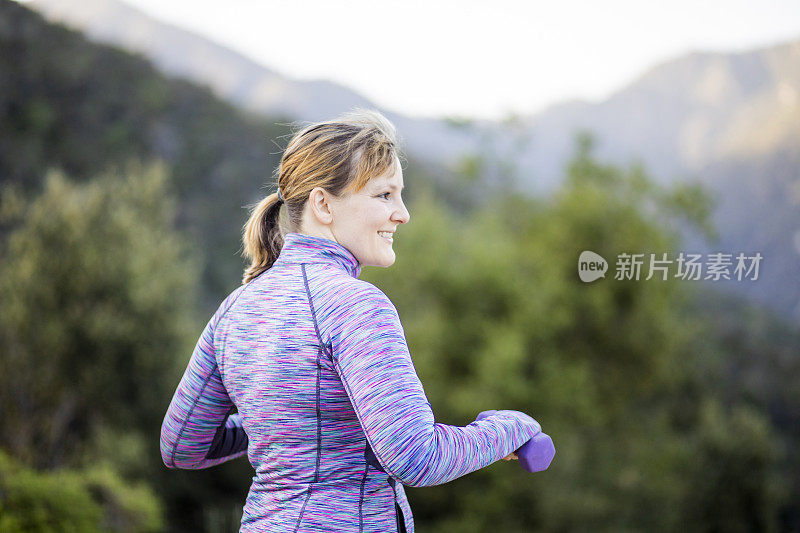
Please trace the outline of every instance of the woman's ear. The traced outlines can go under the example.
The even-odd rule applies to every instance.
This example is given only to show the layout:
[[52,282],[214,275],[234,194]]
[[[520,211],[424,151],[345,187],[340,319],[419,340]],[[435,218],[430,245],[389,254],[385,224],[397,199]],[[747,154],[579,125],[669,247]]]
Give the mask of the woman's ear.
[[333,222],[333,216],[330,204],[330,194],[320,187],[315,187],[311,192],[309,196],[308,202],[314,217],[320,224],[329,225]]

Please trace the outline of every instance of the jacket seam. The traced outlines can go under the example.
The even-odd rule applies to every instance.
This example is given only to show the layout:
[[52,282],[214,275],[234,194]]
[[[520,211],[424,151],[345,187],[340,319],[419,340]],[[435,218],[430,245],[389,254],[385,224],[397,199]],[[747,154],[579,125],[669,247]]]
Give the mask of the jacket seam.
[[317,370],[316,397],[317,438],[317,453],[315,470],[314,483],[318,482],[321,459],[322,435],[321,420],[320,397],[321,365],[320,360],[322,356],[322,348],[318,347]]
[[[172,466],[176,467],[175,455],[181,439],[188,425],[189,420],[213,375],[214,369],[219,373],[222,380],[222,371],[216,357],[216,351],[214,348],[214,343],[217,327],[221,320],[233,305],[248,287],[244,287],[239,293],[224,309],[220,316],[214,320],[212,316],[213,325],[213,329],[211,333],[211,346],[214,353],[214,368],[210,371],[203,384],[198,394],[195,398],[187,415],[184,419],[173,446],[170,461]],[[204,457],[199,464],[208,457]]]
[[299,527],[306,507],[311,495],[313,489],[313,485],[309,485],[308,491],[302,508],[295,527],[294,532],[295,533],[299,530]]
[[364,496],[365,484],[368,472],[369,464],[365,468],[364,473],[362,479],[360,490],[359,507],[359,533],[363,532],[363,500]]
[[[317,451],[314,478],[313,483],[317,483],[319,479],[319,474],[321,459],[321,418],[320,401],[321,359],[323,351],[323,345],[311,296],[305,264],[300,264],[301,270],[310,308],[312,319],[319,343],[318,345],[317,368],[316,397],[317,437]],[[313,488],[313,484],[309,488],[303,507],[301,510],[295,530],[296,533],[298,530]]]
[[314,483],[318,482],[321,457],[321,420],[320,397],[321,367],[321,360],[324,348],[319,331],[317,320],[311,296],[305,264],[301,264],[302,274],[312,316],[312,318],[319,343],[318,347],[317,366],[316,395],[317,440],[317,453],[314,479]]
[[399,506],[396,500],[396,493],[395,495],[394,506],[396,522],[397,533],[400,533],[400,517],[398,511]]
[[[358,411],[353,400],[353,395],[346,380],[343,377],[343,372],[337,358],[332,361],[335,368],[345,389],[353,407],[354,412],[359,421],[359,424],[363,426],[360,413]],[[374,444],[370,440],[365,430],[364,434],[367,444],[372,449],[377,461],[383,468],[385,473],[391,477],[393,477],[389,470],[381,461],[377,454],[374,452],[375,448]]]
[[[216,335],[218,331],[219,324],[238,300],[250,286],[249,282],[239,292],[224,308],[215,322],[211,337],[211,344],[212,348],[215,348],[214,344],[215,344]],[[214,356],[215,364],[220,375],[220,380],[224,382],[224,365],[221,365],[217,359],[216,354],[216,349],[214,349]],[[223,352],[225,347],[227,344],[227,336],[220,351]]]
[[176,437],[175,443],[173,445],[171,456],[171,463],[173,467],[176,466],[175,455],[180,442],[185,431],[188,425],[188,421],[191,417],[192,414],[204,392],[211,378],[212,373],[209,373],[202,386],[199,393],[193,402],[191,407],[181,426],[181,428]]
[[312,316],[312,319],[317,337],[321,348],[324,344],[322,340],[312,299],[305,264],[301,264],[302,274],[310,308]]
[[395,515],[395,522],[398,533],[400,533],[400,516],[398,512],[399,506],[397,502],[397,498],[396,483],[390,476],[388,480],[393,492],[393,499]]

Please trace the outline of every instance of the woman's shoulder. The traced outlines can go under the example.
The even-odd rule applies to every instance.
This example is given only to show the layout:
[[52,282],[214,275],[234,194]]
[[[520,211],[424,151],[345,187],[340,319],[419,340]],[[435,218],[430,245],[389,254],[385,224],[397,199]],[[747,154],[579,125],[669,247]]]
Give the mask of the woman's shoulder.
[[341,275],[334,274],[330,276],[319,277],[310,279],[312,300],[318,313],[326,324],[331,318],[337,323],[343,321],[348,322],[364,316],[372,316],[377,313],[388,313],[393,316],[397,315],[396,308],[386,294],[374,284],[345,274]]
[[320,303],[317,315],[321,320],[323,334],[329,338],[336,344],[346,337],[351,338],[367,337],[372,339],[385,338],[393,332],[402,332],[402,327],[398,313],[393,303],[382,290],[370,282],[353,278],[341,282],[335,291],[331,291]]
[[228,294],[219,305],[212,318],[213,321],[218,321],[224,317],[233,306],[248,286],[246,283],[237,287]]
[[370,282],[353,277],[346,274],[332,276],[325,281],[327,291],[334,297],[341,300],[357,300],[362,301],[367,300],[375,302],[384,302],[391,303],[385,293],[379,288]]

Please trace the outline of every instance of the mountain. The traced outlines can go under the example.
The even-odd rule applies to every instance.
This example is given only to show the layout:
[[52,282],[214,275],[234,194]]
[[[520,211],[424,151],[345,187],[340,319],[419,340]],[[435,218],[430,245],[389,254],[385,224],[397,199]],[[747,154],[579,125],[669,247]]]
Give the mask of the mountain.
[[593,131],[600,142],[600,155],[619,162],[641,159],[651,172],[665,181],[696,173],[708,165],[731,158],[758,157],[796,145],[800,136],[800,40],[758,50],[741,53],[692,53],[656,66],[600,103],[569,102],[552,107],[527,119],[529,133],[533,138],[532,149],[525,158],[528,164],[549,176],[558,174],[560,163],[571,148],[572,136],[577,129]]
[[[583,129],[594,132],[600,141],[600,155],[622,163],[639,157],[655,175],[667,180],[694,172],[709,163],[731,156],[760,155],[800,138],[800,42],[795,42],[739,54],[695,52],[655,66],[599,104],[576,101],[557,104],[522,120],[532,141],[522,158],[526,172],[547,190],[561,176],[562,164],[572,151],[574,132]],[[370,100],[350,89],[324,80],[296,81],[196,34],[156,20],[120,0],[34,0],[27,4],[51,19],[83,31],[90,38],[143,54],[164,72],[210,86],[216,94],[245,109],[273,116],[287,116],[300,121],[325,119],[353,106],[374,106]],[[474,146],[474,138],[443,120],[413,118],[384,109],[397,124],[411,150],[422,156],[434,156],[441,161]],[[508,125],[476,120],[481,127],[494,128],[502,136]]]
[[[507,122],[476,121],[460,128],[445,120],[421,120],[389,112],[411,153],[440,162],[450,161],[469,150],[494,150],[500,159],[517,159],[522,190],[547,194],[563,175],[563,165],[573,151],[576,131],[591,131],[597,139],[597,156],[619,164],[642,161],[651,175],[664,184],[693,179],[708,187],[718,206],[712,219],[720,234],[720,242],[707,244],[687,234],[686,250],[762,253],[764,260],[762,279],[755,283],[718,284],[800,319],[800,242],[798,153],[800,149],[800,40],[740,53],[696,52],[658,64],[601,102],[566,101],[528,117],[516,117],[513,130]],[[295,81],[194,34],[163,24],[116,0],[36,0],[30,4],[51,19],[69,23],[97,40],[112,43],[145,55],[164,71],[211,86],[217,94],[246,109],[307,120],[330,117],[355,105],[372,105],[364,96],[328,81]],[[528,140],[523,149],[516,144],[520,138]]]
[[[94,41],[118,46],[145,56],[166,73],[209,86],[215,94],[247,110],[268,116],[284,116],[299,121],[316,121],[330,118],[355,106],[380,108],[365,97],[344,86],[324,80],[298,80],[292,79],[199,35],[156,20],[119,0],[35,0],[26,4],[40,12],[49,20],[65,24],[81,31]],[[380,110],[395,123],[409,151],[417,157],[451,160],[474,147],[472,138],[462,131],[451,128],[445,121],[410,117],[385,109]]]

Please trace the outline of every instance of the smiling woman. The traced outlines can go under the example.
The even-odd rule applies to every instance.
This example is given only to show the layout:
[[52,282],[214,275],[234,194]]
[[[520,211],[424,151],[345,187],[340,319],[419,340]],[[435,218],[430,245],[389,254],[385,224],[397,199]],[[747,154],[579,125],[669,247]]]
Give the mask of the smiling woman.
[[[171,468],[206,468],[248,453],[255,474],[244,508],[240,531],[257,532],[414,531],[414,522],[403,486],[430,486],[453,480],[503,458],[516,458],[514,451],[544,435],[537,421],[522,412],[506,410],[484,412],[466,428],[437,423],[414,367],[396,309],[383,292],[358,277],[363,265],[388,267],[394,263],[393,237],[397,228],[411,218],[402,200],[403,178],[393,125],[376,111],[355,111],[332,121],[311,125],[292,137],[278,168],[278,191],[257,204],[244,230],[245,254],[252,260],[241,285],[222,302],[202,333],[162,425],[161,450],[164,463]],[[290,231],[282,236],[277,218],[285,201]]]
[[394,263],[395,255],[392,248],[393,238],[398,226],[409,221],[410,216],[402,200],[403,176],[399,159],[395,157],[393,166],[384,175],[372,178],[361,190],[345,194],[338,198],[319,187],[312,190],[304,210],[301,232],[325,238],[339,243],[352,252],[361,266],[375,266],[388,267]]
[[401,199],[403,178],[394,126],[382,115],[376,111],[357,110],[328,122],[313,124],[295,134],[285,151],[278,169],[278,191],[262,200],[254,209],[246,226],[244,237],[245,255],[252,260],[243,280],[246,284],[269,268],[279,255],[283,240],[278,223],[280,205],[285,202],[290,231],[322,238],[339,243],[353,253],[361,266],[390,266],[395,261],[390,239],[381,238],[379,232],[394,232],[399,224],[408,222],[409,214]]

